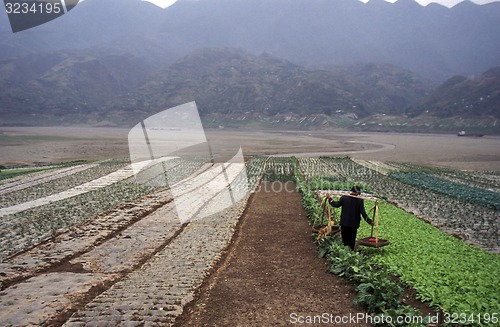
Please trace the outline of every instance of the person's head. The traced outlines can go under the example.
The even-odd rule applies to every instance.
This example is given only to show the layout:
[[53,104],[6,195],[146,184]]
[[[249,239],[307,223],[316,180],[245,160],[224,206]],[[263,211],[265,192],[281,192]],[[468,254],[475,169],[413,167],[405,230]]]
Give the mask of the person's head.
[[360,195],[361,193],[361,188],[358,186],[353,186],[351,189],[351,193],[356,195]]

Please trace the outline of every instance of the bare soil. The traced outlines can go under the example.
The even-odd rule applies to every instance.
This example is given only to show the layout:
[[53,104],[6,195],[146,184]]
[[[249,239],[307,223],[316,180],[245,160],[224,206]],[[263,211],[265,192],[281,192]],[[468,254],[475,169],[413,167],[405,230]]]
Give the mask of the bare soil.
[[[234,156],[241,146],[244,156],[261,155],[294,155],[309,156],[332,155],[348,155],[357,159],[403,162],[480,171],[500,171],[500,136],[487,136],[480,138],[464,138],[449,134],[359,133],[349,133],[331,130],[315,131],[284,131],[212,130],[208,129],[205,133],[213,154],[221,157]],[[47,164],[76,160],[93,160],[128,157],[128,128],[55,127],[0,127],[0,165],[11,167]]]
[[129,130],[117,128],[62,127],[0,127],[0,146],[1,160],[0,164],[9,167],[30,166],[44,164],[52,164],[76,160],[96,160],[128,157],[127,135]]

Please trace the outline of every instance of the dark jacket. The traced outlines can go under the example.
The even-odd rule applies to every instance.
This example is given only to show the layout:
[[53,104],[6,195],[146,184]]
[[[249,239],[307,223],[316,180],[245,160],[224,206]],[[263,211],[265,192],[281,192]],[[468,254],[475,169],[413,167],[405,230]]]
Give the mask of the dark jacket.
[[345,195],[340,197],[339,201],[334,201],[333,199],[329,199],[329,203],[334,207],[342,207],[340,225],[353,228],[359,228],[360,224],[361,216],[371,225],[372,221],[368,216],[365,210],[364,205],[364,200],[360,198],[356,198],[355,196],[349,196]]

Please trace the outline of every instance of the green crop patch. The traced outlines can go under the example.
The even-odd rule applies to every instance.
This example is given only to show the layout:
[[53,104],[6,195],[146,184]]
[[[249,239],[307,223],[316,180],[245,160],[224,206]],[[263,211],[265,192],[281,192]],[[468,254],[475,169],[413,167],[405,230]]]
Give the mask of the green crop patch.
[[475,187],[460,183],[453,182],[427,173],[392,173],[390,176],[404,183],[420,187],[455,198],[459,200],[482,205],[495,210],[500,210],[500,193],[495,192],[481,188]]
[[8,179],[24,175],[33,173],[47,170],[48,168],[34,168],[32,169],[16,169],[0,170],[0,182]]
[[[468,244],[445,233],[405,211],[383,202],[380,206],[380,221],[381,227],[379,236],[391,240],[391,245],[383,249],[362,249],[363,253],[372,256],[377,263],[400,277],[402,282],[416,289],[421,300],[429,302],[431,306],[438,307],[449,313],[464,313],[471,314],[500,312],[500,285],[498,281],[498,273],[500,269],[500,255],[494,254]],[[369,235],[369,226],[362,225],[357,236]]]
[[[446,312],[442,317],[448,321],[447,326],[456,325],[487,326],[498,319],[500,311],[500,285],[497,280],[500,269],[500,256],[469,244],[444,232],[416,216],[385,201],[379,201],[379,225],[373,235],[390,241],[390,245],[382,248],[360,248],[359,252],[354,252],[326,240],[319,248],[319,255],[328,259],[331,264],[330,271],[355,283],[357,292],[356,302],[365,305],[370,312],[410,316],[416,313],[397,300],[400,293],[397,286],[387,274],[399,276],[399,281],[417,290],[418,298],[437,310]],[[451,195],[417,185],[404,183],[396,178],[385,176],[355,163],[348,158],[322,158],[313,160],[301,159],[299,164],[307,177],[297,174],[296,179],[303,197],[302,202],[311,224],[318,212],[319,202],[313,191],[321,178],[332,183],[357,181],[368,189],[419,211],[442,217],[441,213],[448,212],[444,221],[446,225],[469,226],[471,221],[463,218],[472,215],[477,218],[473,228],[483,227],[484,233],[474,235],[486,235],[483,241],[498,242],[497,233],[492,217],[495,210],[470,203]],[[432,175],[438,180],[449,183],[445,187],[467,187],[464,193],[476,191],[475,187]],[[371,226],[362,223],[358,233],[358,239],[371,235]],[[368,213],[374,204],[365,200],[365,207]],[[427,176],[431,174],[425,172],[413,172]],[[442,207],[438,215],[432,210]],[[490,181],[482,178],[481,183]],[[476,177],[461,173],[466,177]]]

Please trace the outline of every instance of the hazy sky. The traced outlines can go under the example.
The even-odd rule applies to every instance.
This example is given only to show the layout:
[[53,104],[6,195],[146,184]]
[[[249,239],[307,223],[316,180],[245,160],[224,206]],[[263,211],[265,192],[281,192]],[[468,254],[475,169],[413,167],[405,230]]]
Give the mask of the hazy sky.
[[[415,0],[420,4],[425,6],[431,2],[435,2],[439,3],[448,7],[452,7],[463,0]],[[165,8],[173,4],[177,0],[142,0],[144,1],[148,1],[153,3],[161,7]],[[483,4],[496,1],[500,1],[500,0],[472,0],[472,2],[474,2],[478,4]],[[388,2],[394,2],[397,0],[391,0]],[[369,0],[362,0],[363,2],[367,2]]]

